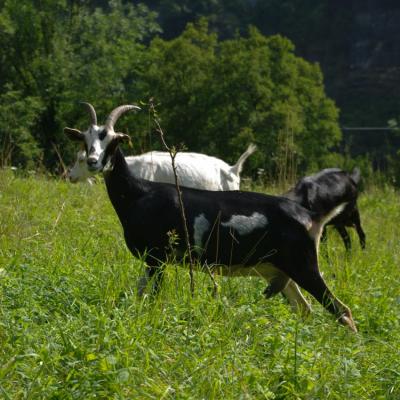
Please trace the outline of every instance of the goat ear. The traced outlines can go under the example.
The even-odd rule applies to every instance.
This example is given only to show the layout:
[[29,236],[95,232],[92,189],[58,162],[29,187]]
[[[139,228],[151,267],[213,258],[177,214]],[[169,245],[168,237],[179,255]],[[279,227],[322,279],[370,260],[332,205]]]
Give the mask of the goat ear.
[[64,130],[64,134],[66,134],[69,139],[75,141],[83,141],[84,139],[84,134],[80,131],[77,129],[65,127]]
[[116,132],[116,137],[119,143],[120,142],[127,142],[130,146],[132,145],[131,138],[128,134],[120,133],[121,132]]

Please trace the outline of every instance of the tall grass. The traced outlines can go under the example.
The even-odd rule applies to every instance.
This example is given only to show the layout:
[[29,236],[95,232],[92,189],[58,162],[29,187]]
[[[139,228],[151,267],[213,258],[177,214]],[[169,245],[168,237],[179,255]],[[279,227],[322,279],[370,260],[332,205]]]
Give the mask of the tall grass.
[[360,198],[360,207],[367,238],[367,249],[362,252],[353,234],[354,251],[347,255],[339,238],[330,232],[327,246],[321,249],[321,266],[326,280],[336,295],[351,307],[360,332],[354,335],[338,323],[313,300],[313,315],[305,321],[294,315],[281,296],[266,301],[261,295],[266,283],[256,278],[219,279],[221,290],[216,300],[213,296],[208,275],[197,273],[194,299],[190,295],[188,272],[172,264],[168,269],[162,291],[157,298],[137,299],[136,284],[143,269],[143,261],[132,257],[126,248],[120,226],[102,185],[72,185],[43,177],[17,177],[10,172],[0,170],[0,398],[11,399],[313,399],[400,399],[400,226],[400,207],[398,194],[390,189],[370,189]]

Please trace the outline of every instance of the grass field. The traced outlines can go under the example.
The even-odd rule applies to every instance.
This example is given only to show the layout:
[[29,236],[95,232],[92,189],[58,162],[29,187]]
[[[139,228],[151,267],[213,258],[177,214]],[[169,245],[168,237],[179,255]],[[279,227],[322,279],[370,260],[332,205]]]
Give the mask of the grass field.
[[367,249],[362,252],[353,234],[354,251],[347,256],[337,234],[330,232],[328,244],[321,249],[321,266],[326,280],[335,294],[351,308],[359,330],[356,335],[340,325],[313,299],[313,313],[306,321],[293,314],[281,295],[267,301],[261,295],[266,283],[256,278],[218,279],[221,289],[218,298],[212,298],[211,285],[207,274],[195,274],[195,296],[191,299],[187,270],[170,265],[160,296],[155,299],[137,299],[136,284],[144,263],[132,257],[126,248],[119,223],[108,199],[104,185],[75,185],[35,176],[18,178],[10,171],[0,171],[0,398],[9,399],[359,399],[400,399],[400,209],[399,194],[390,189],[369,188],[360,198],[360,209],[367,238]]

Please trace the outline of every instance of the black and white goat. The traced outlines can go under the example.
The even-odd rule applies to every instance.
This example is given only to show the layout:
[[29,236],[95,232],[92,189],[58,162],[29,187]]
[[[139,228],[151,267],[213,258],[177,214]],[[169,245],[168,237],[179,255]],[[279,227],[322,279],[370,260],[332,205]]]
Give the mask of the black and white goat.
[[316,174],[302,178],[297,183],[294,188],[285,193],[284,196],[300,204],[304,207],[310,210],[322,213],[329,211],[334,207],[346,201],[346,205],[342,211],[328,222],[329,225],[333,225],[340,235],[347,251],[351,250],[351,239],[345,227],[354,227],[358,235],[361,246],[364,250],[366,242],[366,236],[361,226],[360,216],[357,204],[358,192],[358,185],[360,181],[360,171],[356,167],[351,173],[335,168],[331,168],[322,170]]
[[[349,308],[336,298],[326,285],[319,271],[317,250],[321,233],[325,223],[340,211],[350,199],[344,198],[341,206],[319,212],[313,212],[286,198],[242,191],[207,191],[181,187],[191,245],[201,265],[206,265],[216,273],[228,276],[260,276],[270,281],[264,294],[269,297],[283,291],[292,303],[301,309],[308,306],[298,289],[296,283],[306,290],[343,324],[356,332],[356,327]],[[94,172],[103,172],[108,194],[123,227],[126,244],[133,255],[146,253],[146,279],[153,277],[155,290],[160,283],[168,250],[168,233],[174,231],[183,239],[184,233],[176,188],[171,184],[151,182],[137,178],[132,174],[119,147],[120,141],[129,140],[128,135],[114,132],[114,126],[118,118],[125,112],[139,109],[133,105],[119,106],[111,112],[103,126],[97,126],[93,107],[87,104],[93,122],[85,132],[69,128],[63,129],[70,139],[84,142],[88,156],[88,167]],[[182,239],[178,245],[178,251],[185,252]]]

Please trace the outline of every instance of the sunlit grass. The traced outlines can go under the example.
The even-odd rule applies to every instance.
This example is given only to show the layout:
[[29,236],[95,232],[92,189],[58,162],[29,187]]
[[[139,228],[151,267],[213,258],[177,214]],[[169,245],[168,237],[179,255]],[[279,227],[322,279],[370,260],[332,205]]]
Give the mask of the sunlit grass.
[[321,268],[330,289],[351,308],[360,333],[354,334],[336,323],[333,318],[313,300],[313,315],[304,321],[292,313],[281,296],[266,301],[261,295],[266,283],[256,278],[218,279],[221,289],[217,298],[213,298],[208,275],[195,273],[195,297],[190,297],[188,270],[172,265],[168,268],[162,291],[156,299],[137,299],[136,285],[143,268],[143,262],[132,257],[126,248],[120,226],[102,185],[73,185],[41,177],[17,178],[10,172],[0,171],[0,398],[11,399],[39,398],[80,399],[104,398],[135,399],[400,399],[400,243],[400,207],[398,194],[390,189],[370,189],[360,197],[360,208],[367,237],[367,251],[360,251],[356,236],[352,235],[354,251],[348,256],[335,232],[329,232],[328,247],[321,249]]

